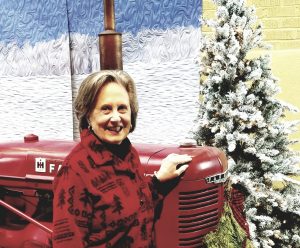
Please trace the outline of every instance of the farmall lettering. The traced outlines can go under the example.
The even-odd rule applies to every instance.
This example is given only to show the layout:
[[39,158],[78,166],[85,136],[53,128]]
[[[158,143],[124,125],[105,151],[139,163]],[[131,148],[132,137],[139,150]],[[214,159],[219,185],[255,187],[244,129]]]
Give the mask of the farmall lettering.
[[35,172],[42,173],[48,173],[52,174],[53,173],[57,173],[60,168],[61,168],[62,164],[59,162],[57,162],[49,161],[48,164],[46,158],[37,157],[39,158],[35,158]]

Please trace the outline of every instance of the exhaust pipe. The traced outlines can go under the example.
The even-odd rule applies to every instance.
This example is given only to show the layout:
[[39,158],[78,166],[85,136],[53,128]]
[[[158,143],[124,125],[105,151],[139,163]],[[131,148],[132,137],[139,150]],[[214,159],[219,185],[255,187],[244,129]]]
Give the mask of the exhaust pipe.
[[100,69],[103,70],[109,69],[113,70],[116,69],[123,70],[122,51],[122,34],[115,31],[115,21],[114,4],[114,0],[103,0],[104,12],[104,26],[105,30],[99,34],[99,41],[100,63]]

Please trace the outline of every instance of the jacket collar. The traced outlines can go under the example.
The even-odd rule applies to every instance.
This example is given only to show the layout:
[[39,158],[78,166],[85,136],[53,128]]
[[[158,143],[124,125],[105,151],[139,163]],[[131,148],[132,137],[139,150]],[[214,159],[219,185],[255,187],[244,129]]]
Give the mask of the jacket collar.
[[82,145],[86,150],[89,156],[90,163],[94,163],[92,166],[96,168],[102,166],[112,166],[119,170],[131,170],[135,167],[135,163],[136,157],[132,152],[132,146],[128,138],[125,139],[119,147],[105,143],[98,138],[94,133],[94,132],[88,129],[83,129],[80,134],[81,140]]

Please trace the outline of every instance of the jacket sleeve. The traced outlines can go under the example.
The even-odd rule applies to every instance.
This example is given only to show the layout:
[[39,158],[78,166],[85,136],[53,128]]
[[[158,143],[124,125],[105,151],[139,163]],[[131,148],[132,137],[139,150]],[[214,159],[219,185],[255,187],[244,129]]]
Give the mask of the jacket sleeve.
[[81,177],[68,167],[66,166],[61,168],[55,180],[54,185],[53,214],[53,228],[52,243],[54,248],[71,247],[76,247],[81,248],[86,246],[86,238],[89,232],[89,228],[92,217],[92,207],[85,193],[86,189]]
[[155,175],[146,175],[145,172],[145,168],[142,166],[138,153],[134,147],[132,147],[132,151],[135,159],[133,162],[137,166],[137,170],[136,173],[138,173],[148,185],[149,188],[152,194],[152,196],[153,202],[155,206],[163,199],[165,191],[165,186],[164,188],[165,183],[161,183],[156,177]]
[[148,179],[147,179],[150,189],[152,192],[153,198],[154,200],[158,199],[162,199],[167,195],[176,187],[180,180],[180,177],[175,178],[165,182],[160,182],[155,175],[151,176],[147,176]]

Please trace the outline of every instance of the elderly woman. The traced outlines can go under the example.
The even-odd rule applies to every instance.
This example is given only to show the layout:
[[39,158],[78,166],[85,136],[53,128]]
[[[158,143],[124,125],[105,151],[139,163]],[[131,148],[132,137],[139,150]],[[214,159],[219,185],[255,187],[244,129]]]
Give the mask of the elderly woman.
[[[79,121],[81,140],[67,157],[55,180],[54,185],[53,247],[71,247],[75,248],[90,247],[155,247],[154,226],[154,208],[160,196],[159,190],[165,182],[182,174],[188,167],[187,163],[191,160],[191,156],[173,154],[164,159],[160,168],[154,177],[145,177],[141,165],[138,154],[126,136],[135,129],[138,109],[137,99],[134,82],[128,74],[123,71],[108,70],[94,73],[89,76],[83,81],[75,101],[75,110]],[[175,167],[179,164],[186,164],[177,169]]]

